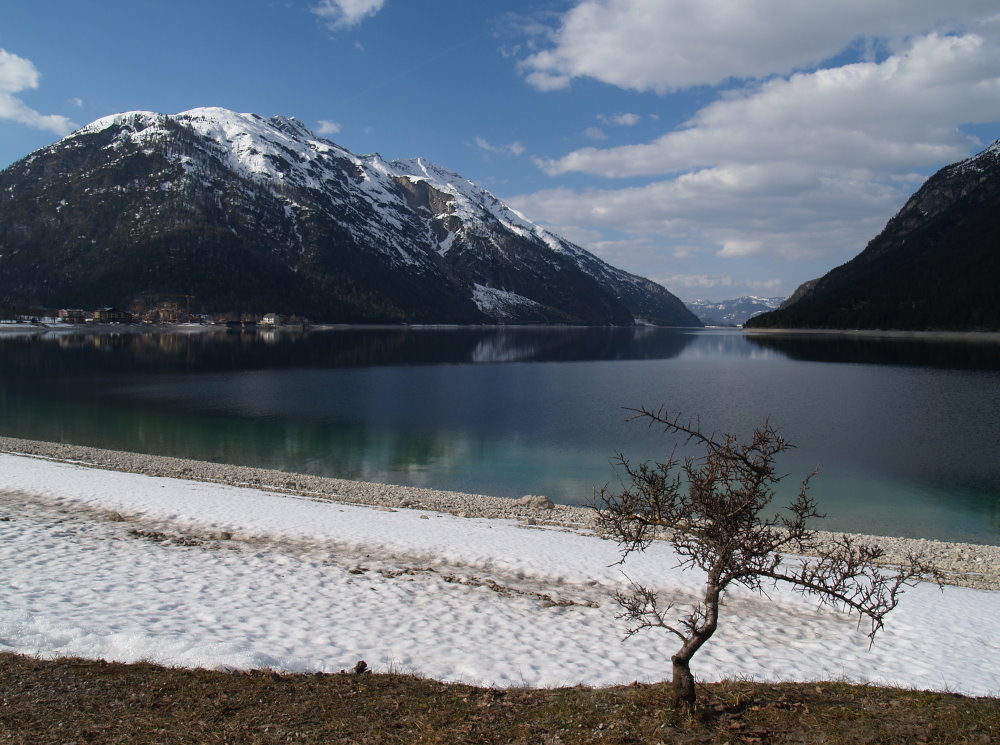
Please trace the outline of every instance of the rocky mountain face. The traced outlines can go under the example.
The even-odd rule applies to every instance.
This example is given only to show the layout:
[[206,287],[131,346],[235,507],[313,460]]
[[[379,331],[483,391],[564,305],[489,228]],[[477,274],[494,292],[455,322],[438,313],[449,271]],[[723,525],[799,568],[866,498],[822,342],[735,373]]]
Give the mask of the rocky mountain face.
[[803,284],[780,309],[748,320],[747,327],[943,330],[1000,330],[1000,140],[981,153],[934,173],[858,256],[822,277]]
[[315,135],[296,119],[236,113],[222,109],[197,109],[174,116],[135,111],[101,119],[0,172],[0,299],[48,307],[123,305],[146,293],[193,294],[197,308],[207,312],[248,311],[295,314],[326,322],[525,323],[701,325],[680,300],[655,283],[612,267],[583,249],[541,228],[459,175],[421,159],[386,161],[377,154],[359,156]]
[[687,302],[686,306],[695,314],[704,325],[717,326],[741,326],[752,316],[778,308],[785,298],[765,298],[753,296],[743,296],[738,298],[720,301],[698,300]]

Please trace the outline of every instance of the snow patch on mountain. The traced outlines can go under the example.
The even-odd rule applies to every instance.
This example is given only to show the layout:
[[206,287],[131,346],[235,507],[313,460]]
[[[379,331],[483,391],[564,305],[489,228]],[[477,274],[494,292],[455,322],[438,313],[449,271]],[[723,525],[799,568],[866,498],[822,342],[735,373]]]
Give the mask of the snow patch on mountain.
[[778,308],[785,299],[780,297],[773,297],[769,298],[754,296],[744,296],[733,299],[718,301],[699,299],[687,302],[687,307],[706,325],[713,326],[722,325],[739,326],[745,323],[752,316]]
[[542,305],[531,299],[506,290],[486,286],[476,283],[473,289],[473,300],[481,311],[496,318],[508,320],[517,318],[524,309],[541,309]]
[[121,113],[100,118],[73,133],[70,138],[81,135],[98,133],[112,127],[118,126],[138,130],[145,130],[157,121],[166,121],[166,116],[150,111],[134,111]]

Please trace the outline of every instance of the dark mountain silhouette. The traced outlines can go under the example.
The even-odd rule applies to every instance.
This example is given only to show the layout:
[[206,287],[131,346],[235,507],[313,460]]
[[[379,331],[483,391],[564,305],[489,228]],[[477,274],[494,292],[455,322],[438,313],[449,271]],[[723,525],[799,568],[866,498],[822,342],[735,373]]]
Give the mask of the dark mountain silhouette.
[[891,329],[916,330],[1000,330],[1000,140],[976,156],[937,171],[857,257],[820,278],[806,283],[779,309],[750,319],[746,327],[768,328]]

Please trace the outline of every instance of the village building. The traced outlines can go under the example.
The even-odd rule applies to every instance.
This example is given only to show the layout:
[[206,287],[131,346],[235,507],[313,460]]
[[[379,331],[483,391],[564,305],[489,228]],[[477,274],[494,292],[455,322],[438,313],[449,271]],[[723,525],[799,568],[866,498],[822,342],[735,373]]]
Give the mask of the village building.
[[93,312],[93,321],[100,323],[132,323],[134,319],[133,315],[127,311],[111,307],[99,308]]

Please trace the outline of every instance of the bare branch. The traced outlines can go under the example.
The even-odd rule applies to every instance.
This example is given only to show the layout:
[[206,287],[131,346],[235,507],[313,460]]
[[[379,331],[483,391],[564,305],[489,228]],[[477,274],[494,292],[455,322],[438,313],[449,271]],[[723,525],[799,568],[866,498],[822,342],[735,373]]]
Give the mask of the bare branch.
[[793,571],[773,571],[762,575],[774,581],[785,581],[802,593],[816,595],[821,603],[842,610],[859,614],[859,622],[867,619],[870,623],[869,637],[872,643],[877,632],[883,628],[885,616],[895,608],[905,587],[912,586],[921,581],[933,581],[942,585],[942,573],[920,555],[909,553],[906,563],[893,569],[882,568],[879,563],[885,551],[878,545],[859,544],[848,535],[841,535],[815,560],[803,559]]
[[665,608],[660,608],[656,594],[647,588],[637,584],[629,579],[633,591],[630,595],[618,591],[613,598],[624,610],[616,618],[629,620],[631,624],[626,635],[626,639],[642,630],[650,628],[662,628],[676,635],[684,642],[687,638],[685,634],[668,621],[668,614],[674,607],[672,603],[668,603]]

